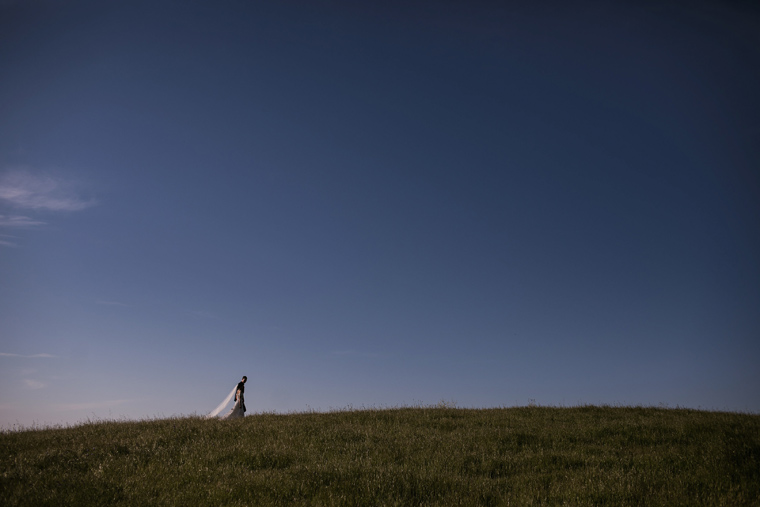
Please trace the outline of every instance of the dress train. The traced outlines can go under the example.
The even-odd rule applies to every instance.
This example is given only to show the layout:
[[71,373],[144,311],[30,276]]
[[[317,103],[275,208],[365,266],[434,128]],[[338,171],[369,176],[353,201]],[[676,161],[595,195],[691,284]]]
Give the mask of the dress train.
[[242,394],[237,400],[231,411],[220,419],[233,419],[240,418],[244,417],[245,410],[245,406]]
[[[229,403],[235,395],[237,388],[237,384],[232,390],[220,404],[211,412],[205,418],[210,419],[216,417]],[[230,417],[239,403],[236,402],[235,406],[230,413],[224,416],[225,419]]]

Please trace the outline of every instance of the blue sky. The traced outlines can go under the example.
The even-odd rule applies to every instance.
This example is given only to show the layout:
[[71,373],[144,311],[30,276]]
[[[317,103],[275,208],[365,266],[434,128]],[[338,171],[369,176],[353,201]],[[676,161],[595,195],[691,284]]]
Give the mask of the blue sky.
[[587,2],[568,7],[561,2],[344,2],[49,2],[0,1],[0,425],[65,424],[100,418],[136,419],[209,412],[244,374],[248,376],[248,412],[320,410],[455,402],[464,407],[596,404],[659,405],[760,412],[760,150],[759,146],[760,12],[748,2]]

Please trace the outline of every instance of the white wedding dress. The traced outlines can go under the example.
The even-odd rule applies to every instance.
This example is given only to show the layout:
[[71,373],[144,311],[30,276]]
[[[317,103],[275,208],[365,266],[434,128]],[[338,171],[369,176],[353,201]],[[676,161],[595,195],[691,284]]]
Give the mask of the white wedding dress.
[[231,411],[220,419],[233,419],[240,418],[244,417],[244,399],[243,393],[240,393]]
[[[235,419],[244,417],[244,397],[242,393],[237,399],[233,407],[229,413],[221,417],[221,419]],[[211,412],[206,417],[207,419],[214,418],[225,408],[235,395],[237,388],[237,384],[224,400]]]

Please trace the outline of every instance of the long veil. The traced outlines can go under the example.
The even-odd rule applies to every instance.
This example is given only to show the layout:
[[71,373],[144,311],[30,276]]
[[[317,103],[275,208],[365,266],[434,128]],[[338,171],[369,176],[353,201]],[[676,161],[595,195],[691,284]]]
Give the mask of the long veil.
[[206,417],[208,419],[215,417],[226,407],[235,394],[237,388],[237,384],[227,396],[213,411],[209,413]]

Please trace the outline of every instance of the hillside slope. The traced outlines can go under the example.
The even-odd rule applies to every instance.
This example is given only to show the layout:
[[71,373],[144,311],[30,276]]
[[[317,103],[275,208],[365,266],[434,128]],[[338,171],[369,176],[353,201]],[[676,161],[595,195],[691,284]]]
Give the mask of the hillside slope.
[[587,406],[571,408],[530,407],[497,409],[408,408],[289,414],[258,414],[234,422],[190,418],[127,422],[100,422],[65,428],[0,433],[0,505],[563,505],[760,505],[760,419],[758,415],[667,409]]

